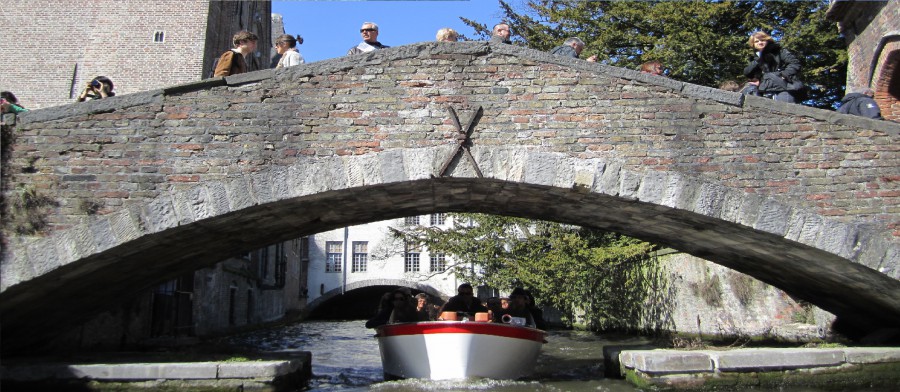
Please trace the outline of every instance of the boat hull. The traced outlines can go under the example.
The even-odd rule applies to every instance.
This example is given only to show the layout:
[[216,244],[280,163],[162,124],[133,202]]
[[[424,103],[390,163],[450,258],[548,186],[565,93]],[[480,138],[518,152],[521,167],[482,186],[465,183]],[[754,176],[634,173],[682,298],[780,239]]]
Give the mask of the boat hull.
[[441,321],[385,325],[378,328],[378,339],[385,375],[403,378],[454,379],[477,377],[500,379],[514,379],[526,376],[532,372],[547,333],[537,329],[482,322],[453,322]]

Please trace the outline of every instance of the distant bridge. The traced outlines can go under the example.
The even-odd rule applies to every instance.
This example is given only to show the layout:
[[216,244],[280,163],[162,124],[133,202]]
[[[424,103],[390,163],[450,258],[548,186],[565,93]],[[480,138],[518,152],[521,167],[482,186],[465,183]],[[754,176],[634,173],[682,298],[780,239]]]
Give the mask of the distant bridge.
[[35,111],[20,117],[4,189],[8,201],[27,192],[49,198],[57,205],[46,214],[46,235],[9,237],[0,268],[0,302],[4,349],[75,323],[160,281],[210,265],[232,255],[279,241],[349,225],[434,212],[465,211],[522,216],[606,229],[669,246],[751,275],[850,321],[885,326],[900,326],[900,146],[897,142],[900,126],[683,83],[670,79],[505,45],[466,42],[416,44],[278,70],[261,71],[91,102]]

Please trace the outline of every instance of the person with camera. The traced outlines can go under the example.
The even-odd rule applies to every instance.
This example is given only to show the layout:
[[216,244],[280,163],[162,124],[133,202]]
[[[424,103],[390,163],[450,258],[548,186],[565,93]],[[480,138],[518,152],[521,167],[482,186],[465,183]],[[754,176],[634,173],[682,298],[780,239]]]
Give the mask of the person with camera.
[[509,307],[493,314],[493,322],[524,326],[534,327],[535,323],[534,319],[527,306],[528,302],[527,292],[522,287],[516,287],[509,296]]
[[102,76],[98,76],[88,82],[86,86],[77,99],[78,102],[82,102],[88,99],[94,100],[95,99],[100,99],[115,96],[114,87],[113,82],[108,77]]

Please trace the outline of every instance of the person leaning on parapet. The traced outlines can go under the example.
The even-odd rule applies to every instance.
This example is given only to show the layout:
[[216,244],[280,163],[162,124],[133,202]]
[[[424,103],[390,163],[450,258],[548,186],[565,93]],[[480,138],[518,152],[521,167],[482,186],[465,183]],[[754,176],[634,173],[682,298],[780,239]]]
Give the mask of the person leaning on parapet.
[[299,35],[295,37],[288,34],[283,34],[277,38],[274,45],[277,53],[281,56],[275,68],[281,68],[294,66],[306,63],[302,56],[296,48],[296,45],[303,43],[303,38]]
[[6,91],[2,91],[0,94],[0,113],[18,113],[27,112],[28,110],[23,107],[20,103],[17,98],[12,92]]
[[380,43],[377,39],[379,32],[379,28],[375,23],[369,22],[364,22],[360,29],[360,33],[363,40],[360,44],[348,50],[347,55],[359,54],[369,52],[378,49],[384,49],[390,47]]
[[222,54],[219,59],[214,72],[214,77],[227,76],[248,72],[248,65],[245,57],[256,51],[257,46],[258,36],[253,33],[244,30],[237,33],[233,36],[233,42],[234,48]]
[[492,43],[499,43],[510,44],[512,43],[510,38],[511,34],[510,26],[507,24],[502,22],[497,24],[493,27],[492,34],[490,41]]
[[725,80],[719,84],[719,89],[732,92],[739,92],[740,90],[740,86],[736,81],[732,80]]
[[436,40],[440,42],[458,42],[458,33],[454,30],[450,28],[442,28],[437,31],[436,36]]
[[115,96],[113,81],[107,77],[103,76],[98,76],[87,82],[86,86],[77,98],[77,102],[82,102],[89,99],[93,100],[96,99],[100,99]]
[[862,89],[858,89],[858,92],[850,93],[843,97],[838,112],[853,115],[874,119],[882,119],[879,106],[874,99],[874,90],[867,88]]
[[641,66],[640,71],[643,73],[647,73],[655,75],[663,75],[664,69],[661,62],[655,60],[644,62]]
[[778,45],[771,36],[764,32],[759,31],[752,34],[747,42],[754,52],[749,64],[744,69],[744,75],[749,78],[757,78],[760,82],[758,88],[760,95],[769,98],[784,102],[795,103],[796,99],[792,91],[800,91],[803,87],[799,77],[801,67],[800,62],[792,53]]
[[[565,40],[563,44],[552,49],[551,49],[549,53],[566,57],[579,58],[580,53],[584,50],[585,44],[582,40],[576,37],[572,37]],[[586,61],[595,62],[597,58],[595,55],[586,59]]]

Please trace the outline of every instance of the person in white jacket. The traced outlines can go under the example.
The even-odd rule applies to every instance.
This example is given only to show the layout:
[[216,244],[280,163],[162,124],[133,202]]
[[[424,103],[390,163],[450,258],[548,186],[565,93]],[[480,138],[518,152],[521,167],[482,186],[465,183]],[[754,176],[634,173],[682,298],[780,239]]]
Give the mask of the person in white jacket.
[[276,39],[275,44],[276,52],[281,56],[279,61],[275,68],[280,68],[293,66],[303,64],[305,62],[302,56],[296,48],[296,45],[303,43],[303,38],[299,35],[295,37],[287,34],[283,34]]

